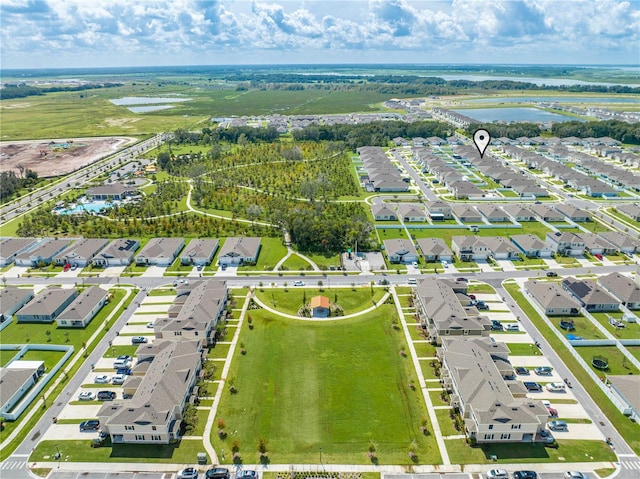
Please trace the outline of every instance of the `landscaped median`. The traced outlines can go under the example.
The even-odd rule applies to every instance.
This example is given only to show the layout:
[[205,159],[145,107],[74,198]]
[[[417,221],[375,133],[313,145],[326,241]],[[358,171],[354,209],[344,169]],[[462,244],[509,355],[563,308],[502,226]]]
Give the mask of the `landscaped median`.
[[594,382],[580,364],[569,352],[567,348],[551,329],[521,292],[519,285],[515,283],[504,283],[505,288],[552,347],[562,358],[565,363],[599,407],[630,446],[636,453],[640,455],[640,436],[638,432],[638,425],[632,422],[620,412]]

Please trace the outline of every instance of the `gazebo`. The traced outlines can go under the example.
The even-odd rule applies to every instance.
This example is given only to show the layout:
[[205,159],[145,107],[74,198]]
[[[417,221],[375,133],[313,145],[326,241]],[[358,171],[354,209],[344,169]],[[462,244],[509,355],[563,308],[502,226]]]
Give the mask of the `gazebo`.
[[330,301],[328,297],[320,295],[311,298],[309,306],[310,308],[312,317],[323,318],[327,318],[330,314]]

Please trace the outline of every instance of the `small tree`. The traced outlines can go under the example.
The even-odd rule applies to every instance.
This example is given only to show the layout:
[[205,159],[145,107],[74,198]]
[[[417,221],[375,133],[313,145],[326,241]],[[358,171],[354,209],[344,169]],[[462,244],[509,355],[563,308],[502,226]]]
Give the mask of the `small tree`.
[[47,342],[51,342],[51,332],[48,328],[45,332],[45,333],[47,337]]
[[251,315],[248,315],[247,320],[249,329],[253,329],[253,320]]

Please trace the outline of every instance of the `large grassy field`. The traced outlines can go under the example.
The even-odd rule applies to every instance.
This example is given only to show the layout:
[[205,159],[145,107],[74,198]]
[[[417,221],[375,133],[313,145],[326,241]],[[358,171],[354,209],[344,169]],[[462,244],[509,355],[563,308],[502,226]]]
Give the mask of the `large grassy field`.
[[[259,460],[258,445],[259,437],[266,440],[269,460],[274,463],[316,463],[321,448],[324,463],[372,463],[367,454],[370,444],[374,443],[379,462],[386,464],[411,464],[407,451],[414,442],[419,463],[439,464],[440,456],[434,439],[420,431],[420,420],[428,416],[420,389],[413,390],[407,386],[417,379],[410,359],[398,353],[406,344],[402,333],[394,330],[390,319],[393,306],[385,305],[374,313],[343,321],[321,323],[283,319],[263,311],[252,311],[254,329],[250,330],[245,326],[240,337],[247,355],[236,354],[228,377],[238,390],[234,395],[226,387],[218,411],[218,417],[226,421],[228,436],[223,442],[214,431],[212,439],[217,450],[231,451],[234,440],[238,443],[243,462],[254,463]],[[225,462],[233,461],[229,452]]]

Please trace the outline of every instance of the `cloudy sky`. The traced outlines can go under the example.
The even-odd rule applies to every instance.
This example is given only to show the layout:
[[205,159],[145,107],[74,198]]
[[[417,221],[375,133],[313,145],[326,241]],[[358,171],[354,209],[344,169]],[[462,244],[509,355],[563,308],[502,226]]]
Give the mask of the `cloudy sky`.
[[75,67],[162,65],[329,63],[479,63],[640,64],[640,0],[447,0],[339,0],[305,1],[273,0],[0,0],[0,56],[2,68]]

